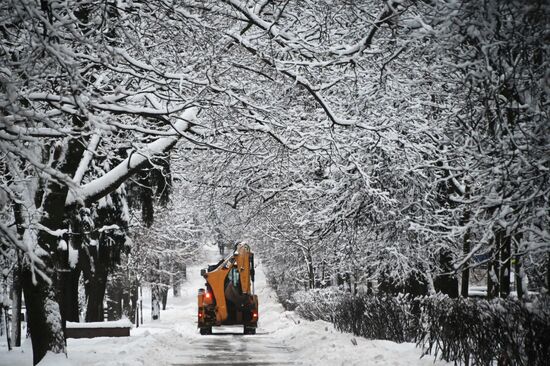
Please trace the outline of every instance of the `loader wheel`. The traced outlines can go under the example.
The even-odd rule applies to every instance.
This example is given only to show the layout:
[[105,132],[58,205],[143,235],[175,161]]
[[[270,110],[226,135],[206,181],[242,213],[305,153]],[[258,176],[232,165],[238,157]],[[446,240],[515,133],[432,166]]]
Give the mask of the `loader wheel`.
[[200,333],[201,335],[205,335],[212,334],[212,328],[210,327],[206,328],[200,328]]
[[251,334],[256,334],[256,328],[248,327],[245,326],[244,329],[244,333],[245,335],[249,334],[253,335]]

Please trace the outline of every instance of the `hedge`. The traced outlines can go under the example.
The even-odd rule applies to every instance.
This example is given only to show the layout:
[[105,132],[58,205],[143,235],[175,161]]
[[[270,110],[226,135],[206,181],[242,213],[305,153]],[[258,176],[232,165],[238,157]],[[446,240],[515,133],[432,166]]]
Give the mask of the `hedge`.
[[550,296],[542,295],[531,302],[525,303],[510,299],[495,299],[491,300],[458,298],[454,299],[441,295],[414,298],[404,295],[389,297],[366,295],[355,296],[344,292],[324,289],[295,293],[293,299],[297,313],[309,320],[321,319],[332,322],[338,330],[371,339],[383,339],[398,342],[414,342],[423,349],[425,355],[430,354],[453,363],[469,363],[473,365],[547,365],[550,358]]

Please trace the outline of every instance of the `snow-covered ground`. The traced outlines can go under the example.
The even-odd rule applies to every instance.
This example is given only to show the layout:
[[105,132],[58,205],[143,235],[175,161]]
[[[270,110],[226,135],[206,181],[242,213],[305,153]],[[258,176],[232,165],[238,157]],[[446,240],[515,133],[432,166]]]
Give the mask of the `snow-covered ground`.
[[[242,327],[232,327],[214,328],[214,335],[204,336],[199,335],[196,324],[197,289],[204,285],[199,269],[205,265],[188,267],[188,280],[182,288],[182,294],[179,298],[169,297],[167,309],[161,313],[161,319],[153,322],[150,317],[150,300],[144,290],[144,324],[138,328],[132,328],[130,337],[82,339],[68,339],[68,357],[49,355],[39,365],[56,366],[72,365],[77,366],[193,365],[221,365],[225,364],[248,365],[283,365],[287,364],[308,365],[438,365],[448,365],[440,361],[434,362],[431,356],[420,359],[421,351],[412,344],[399,344],[389,341],[369,340],[336,331],[330,323],[319,321],[311,322],[302,319],[294,313],[285,311],[276,299],[275,293],[267,286],[260,262],[257,266],[256,289],[260,303],[260,322],[256,335],[242,335]],[[0,366],[32,366],[32,350],[28,338],[21,348],[8,352],[4,343],[0,343]],[[208,256],[214,260],[218,248],[207,247]]]

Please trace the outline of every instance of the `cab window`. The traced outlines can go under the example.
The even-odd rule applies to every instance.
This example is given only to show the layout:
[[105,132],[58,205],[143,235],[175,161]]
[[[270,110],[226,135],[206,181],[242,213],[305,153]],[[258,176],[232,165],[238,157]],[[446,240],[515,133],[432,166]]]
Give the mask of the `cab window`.
[[229,274],[229,279],[234,287],[239,287],[240,283],[239,284],[240,275],[237,269],[238,268],[232,268]]

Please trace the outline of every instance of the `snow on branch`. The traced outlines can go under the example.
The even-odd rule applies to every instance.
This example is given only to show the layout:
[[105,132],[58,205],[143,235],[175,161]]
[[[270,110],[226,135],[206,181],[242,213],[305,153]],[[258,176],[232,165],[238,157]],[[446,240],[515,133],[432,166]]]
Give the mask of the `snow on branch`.
[[[118,188],[126,179],[149,162],[152,157],[167,151],[175,145],[180,136],[169,136],[160,138],[133,153],[127,158],[107,173],[104,175],[82,186],[76,196],[72,190],[69,194],[66,201],[66,206],[71,206],[79,202],[92,202],[104,196]],[[190,123],[196,118],[198,111],[196,107],[185,110],[176,123],[173,124],[173,128],[179,133],[186,131],[190,127]]]
[[94,134],[91,138],[81,160],[73,178],[73,180],[76,184],[80,184],[89,165],[99,144],[100,140],[100,135]]
[[396,13],[395,8],[391,4],[387,4],[384,9],[379,15],[369,31],[366,36],[361,39],[360,41],[353,45],[345,47],[346,46],[341,46],[337,48],[330,51],[333,54],[337,56],[348,56],[363,52],[367,49],[371,47],[374,36],[377,31],[384,23],[389,21]]

